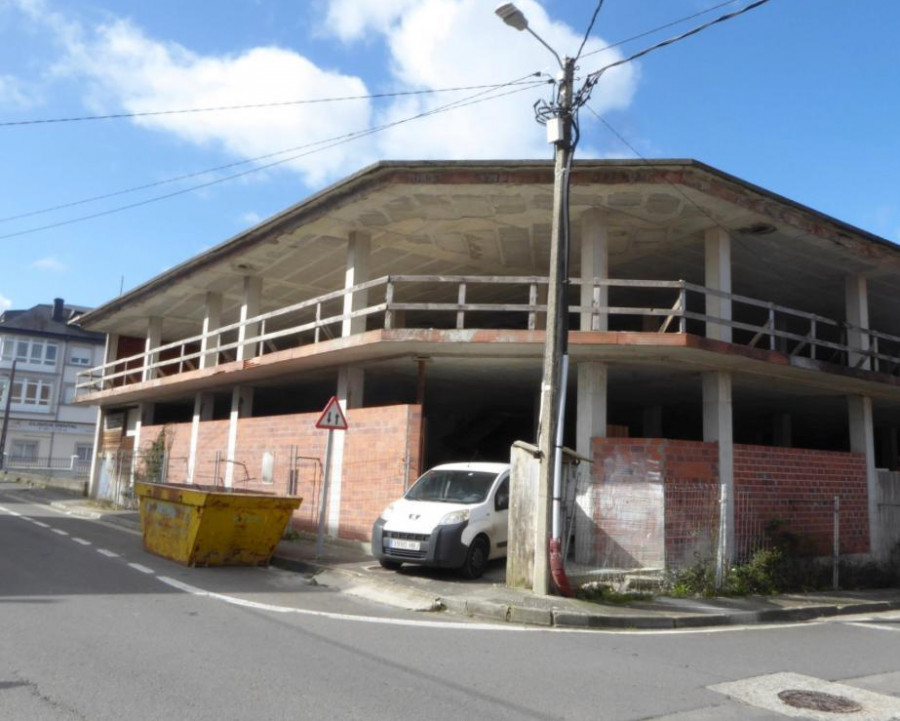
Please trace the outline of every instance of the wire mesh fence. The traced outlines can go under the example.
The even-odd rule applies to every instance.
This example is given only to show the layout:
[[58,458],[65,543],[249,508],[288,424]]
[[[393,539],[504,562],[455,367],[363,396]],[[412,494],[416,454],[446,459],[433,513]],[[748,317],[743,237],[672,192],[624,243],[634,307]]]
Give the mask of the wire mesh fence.
[[[720,488],[715,483],[677,483],[639,482],[594,484],[588,479],[580,479],[574,513],[576,517],[573,558],[579,568],[591,567],[604,570],[662,570],[676,572],[693,565],[712,562],[716,557],[719,538]],[[737,563],[747,562],[757,551],[771,544],[767,529],[770,519],[763,518],[756,510],[752,494],[739,488],[734,495],[734,556]],[[576,522],[579,515],[583,518],[581,523]]]

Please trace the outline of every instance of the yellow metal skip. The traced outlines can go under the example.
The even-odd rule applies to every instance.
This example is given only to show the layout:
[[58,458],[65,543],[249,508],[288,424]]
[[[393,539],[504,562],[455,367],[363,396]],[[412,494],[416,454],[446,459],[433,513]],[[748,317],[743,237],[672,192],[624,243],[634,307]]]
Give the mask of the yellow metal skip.
[[170,484],[136,483],[135,490],[140,499],[140,513],[144,547],[147,551],[188,566],[237,565],[260,565],[268,562],[292,514],[301,504],[302,498],[242,492],[233,492],[193,486]]

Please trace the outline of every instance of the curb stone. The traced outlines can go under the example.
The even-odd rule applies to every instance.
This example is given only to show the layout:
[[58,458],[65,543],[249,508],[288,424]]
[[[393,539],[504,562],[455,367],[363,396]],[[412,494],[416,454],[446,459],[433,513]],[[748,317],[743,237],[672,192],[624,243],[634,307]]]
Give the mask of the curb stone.
[[554,624],[553,613],[550,609],[538,609],[512,605],[509,608],[508,622],[515,623],[544,626],[551,626]]

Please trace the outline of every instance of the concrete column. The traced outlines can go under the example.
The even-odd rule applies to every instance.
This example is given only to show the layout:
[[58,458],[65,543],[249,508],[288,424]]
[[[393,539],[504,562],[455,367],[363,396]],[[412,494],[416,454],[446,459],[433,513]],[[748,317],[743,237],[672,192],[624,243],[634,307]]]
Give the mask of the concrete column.
[[188,463],[188,483],[195,483],[195,478],[197,463],[197,457],[200,422],[211,420],[213,414],[214,396],[210,393],[201,393],[195,394],[192,421]]
[[148,320],[148,325],[145,340],[145,359],[142,377],[143,382],[158,377],[158,369],[149,367],[159,360],[159,354],[150,351],[161,346],[162,330],[162,318],[158,316],[151,316]]
[[591,439],[595,437],[605,438],[607,434],[607,387],[608,369],[606,363],[596,362],[582,362],[577,365],[576,444],[576,451],[583,456],[591,457]]
[[222,294],[215,292],[207,292],[205,299],[205,313],[202,327],[201,352],[199,363],[199,368],[205,368],[217,365],[218,357],[217,349],[220,344],[220,336],[214,333],[222,324]]
[[[103,358],[104,365],[114,362],[117,359],[119,336],[118,334],[108,334],[106,337]],[[112,387],[112,383],[101,380],[100,391]],[[119,370],[115,368],[104,368],[102,375],[103,377]]]
[[773,416],[772,433],[773,445],[779,447],[788,448],[792,447],[792,416],[788,413],[778,413]]
[[[348,236],[347,257],[344,288],[347,289],[369,280],[370,249],[371,243],[369,234],[361,231],[352,231]],[[367,305],[368,291],[358,291],[353,294],[345,294],[343,312],[345,316],[349,315],[352,311],[361,309]],[[342,323],[342,337],[364,332],[366,327],[366,317],[351,319],[345,317]]]
[[[578,363],[577,370],[576,436],[576,451],[582,456],[591,457],[591,439],[597,437],[605,438],[607,434],[607,391],[608,369],[606,363],[592,362]],[[592,490],[589,483],[583,494],[578,494],[576,501],[578,508],[575,519],[575,563],[589,563],[592,557],[594,544],[578,542],[582,539],[592,539],[597,532],[594,520]]]
[[731,373],[713,371],[703,373],[702,380],[703,402],[703,442],[718,442],[719,474],[719,537],[717,553],[716,574],[717,586],[721,586],[727,569],[734,560],[735,544],[734,505],[734,464],[733,431],[732,382]]
[[900,466],[900,444],[898,444],[898,428],[892,426],[880,428],[878,432],[881,451],[881,456],[879,462],[879,466],[894,471],[898,470],[898,466]]
[[[248,387],[235,387],[232,392],[231,408],[229,416],[229,426],[224,479],[224,485],[229,488],[233,486],[235,475],[235,461],[240,459],[236,458],[236,452],[238,437],[239,422],[241,418],[252,417],[253,389]],[[243,470],[241,470],[239,478],[243,478]]]
[[863,454],[865,458],[869,523],[870,551],[874,560],[883,559],[886,550],[881,547],[878,518],[878,481],[874,453],[874,429],[871,398],[863,396],[848,396],[850,443],[851,452]]
[[[326,479],[329,484],[327,518],[327,532],[329,536],[337,537],[339,530],[340,519],[344,453],[347,431],[334,431],[332,450],[330,479]],[[339,370],[336,395],[345,414],[349,409],[362,407],[364,384],[364,373],[361,368],[343,367]]]
[[663,438],[662,423],[662,405],[656,405],[644,409],[642,415],[642,433],[644,438]]
[[[705,284],[707,288],[727,293],[732,293],[731,272],[731,238],[725,230],[717,227],[705,231]],[[730,321],[732,317],[732,308],[731,299],[707,295],[706,300],[706,315]],[[706,334],[708,338],[730,342],[732,335],[731,327],[707,321]]]
[[[87,491],[88,498],[97,498],[99,479],[100,465],[102,462],[101,453],[105,451],[102,447],[103,437],[103,428],[105,423],[106,413],[103,407],[98,406],[97,410],[95,432],[94,430],[93,451],[89,475]],[[107,338],[107,349],[109,346],[109,335]]]
[[870,341],[868,333],[858,328],[869,329],[869,313],[867,287],[867,280],[864,276],[856,275],[847,278],[845,284],[845,295],[846,317],[847,322],[857,327],[853,329],[848,329],[848,344],[851,348],[858,349],[863,353],[848,353],[849,366],[868,370],[872,370],[871,361],[865,354],[869,351]]
[[[593,209],[584,213],[581,218],[581,285],[580,304],[582,308],[590,308],[595,299],[593,283],[593,278],[608,279],[608,222],[604,212]],[[589,330],[604,331],[608,330],[608,313],[604,312],[597,315],[582,310],[580,317],[580,329],[584,331]],[[596,289],[596,300],[598,306],[608,307],[608,287],[602,285]]]
[[262,279],[257,276],[245,276],[243,286],[243,297],[239,317],[242,324],[238,330],[237,360],[241,361],[256,357],[258,353],[259,342],[253,339],[259,335],[259,323],[246,323],[247,320],[260,314],[262,287]]

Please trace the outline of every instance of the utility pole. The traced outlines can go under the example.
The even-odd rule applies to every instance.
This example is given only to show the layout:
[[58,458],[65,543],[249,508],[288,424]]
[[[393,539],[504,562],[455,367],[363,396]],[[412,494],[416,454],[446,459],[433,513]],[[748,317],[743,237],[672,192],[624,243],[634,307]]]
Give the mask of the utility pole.
[[5,469],[5,447],[10,414],[11,400],[16,371],[17,359],[13,359],[12,362],[8,384],[6,391],[6,396],[3,420],[2,431],[0,431],[0,469]]
[[568,309],[569,214],[568,201],[572,152],[572,105],[574,70],[574,59],[566,57],[562,60],[562,74],[559,92],[558,115],[547,123],[548,141],[555,144],[553,207],[550,245],[551,249],[547,301],[546,335],[543,364],[538,441],[541,457],[537,517],[535,525],[535,548],[533,592],[546,595],[550,589],[550,571],[548,550],[551,522],[551,509],[559,500],[560,464],[556,462],[562,446],[562,431],[565,385],[567,371]]
[[[550,244],[551,250],[548,284],[545,340],[537,443],[540,453],[540,467],[533,530],[534,557],[531,588],[534,593],[547,595],[551,589],[550,543],[560,540],[560,501],[563,494],[561,478],[564,410],[568,369],[567,343],[568,337],[569,192],[571,167],[575,144],[573,135],[575,104],[573,85],[576,58],[562,57],[542,38],[530,28],[524,14],[512,3],[506,3],[496,8],[495,13],[508,25],[519,31],[527,31],[555,56],[561,70],[556,101],[538,112],[538,120],[546,124],[547,138],[555,147],[553,206]],[[555,579],[561,591],[567,582]]]

